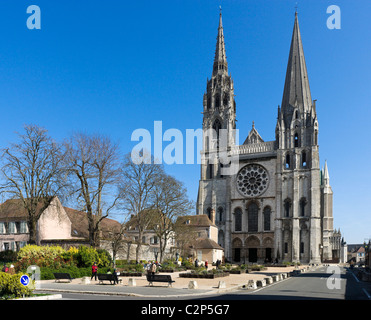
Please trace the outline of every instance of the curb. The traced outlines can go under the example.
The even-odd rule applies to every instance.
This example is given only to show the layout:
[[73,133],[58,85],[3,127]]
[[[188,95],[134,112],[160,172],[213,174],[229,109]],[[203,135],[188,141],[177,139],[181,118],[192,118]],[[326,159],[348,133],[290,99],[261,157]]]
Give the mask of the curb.
[[55,300],[62,299],[62,295],[60,294],[54,294],[52,295],[36,297],[23,298],[13,299],[11,299],[15,301],[24,300]]

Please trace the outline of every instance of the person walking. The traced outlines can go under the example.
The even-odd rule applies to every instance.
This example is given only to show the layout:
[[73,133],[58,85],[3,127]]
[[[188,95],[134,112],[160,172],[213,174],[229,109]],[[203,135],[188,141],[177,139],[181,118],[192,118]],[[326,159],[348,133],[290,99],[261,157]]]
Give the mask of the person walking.
[[208,261],[206,259],[205,264],[206,271],[208,268]]
[[92,266],[92,273],[91,280],[92,280],[94,276],[95,280],[96,282],[97,280],[97,274],[98,268],[95,262],[94,262]]

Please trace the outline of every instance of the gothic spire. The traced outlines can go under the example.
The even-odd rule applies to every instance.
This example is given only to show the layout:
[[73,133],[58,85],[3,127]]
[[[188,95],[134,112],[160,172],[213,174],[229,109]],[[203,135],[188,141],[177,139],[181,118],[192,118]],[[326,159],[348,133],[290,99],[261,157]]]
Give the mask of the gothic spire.
[[324,181],[323,182],[324,186],[328,186],[330,185],[329,183],[330,177],[329,179],[329,174],[328,170],[327,161],[325,161],[324,172],[324,178],[323,176]]
[[298,17],[298,13],[295,11],[295,19],[290,49],[288,62],[285,82],[282,103],[281,108],[287,120],[291,121],[294,108],[298,108],[302,113],[309,112],[311,109],[312,103],[309,82],[303,48],[299,26]]
[[224,37],[222,21],[222,12],[220,8],[219,22],[218,33],[216,47],[214,62],[213,69],[213,76],[217,75],[219,73],[223,73],[228,74],[228,67],[227,63],[225,45],[224,41]]

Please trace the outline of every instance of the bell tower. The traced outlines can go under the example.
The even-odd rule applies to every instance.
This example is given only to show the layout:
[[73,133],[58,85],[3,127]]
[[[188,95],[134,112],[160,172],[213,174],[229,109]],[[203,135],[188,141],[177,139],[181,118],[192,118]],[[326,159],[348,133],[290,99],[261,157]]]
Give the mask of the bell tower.
[[318,263],[320,259],[321,233],[320,199],[320,176],[318,134],[318,123],[316,111],[316,101],[312,101],[304,53],[299,26],[298,15],[296,11],[286,74],[282,103],[278,108],[276,131],[277,163],[277,220],[275,237],[277,246],[281,259],[289,261],[308,261],[312,263]]
[[212,220],[212,212],[215,212],[215,223],[218,228],[218,244],[225,248],[225,255],[229,257],[230,237],[230,202],[230,175],[223,175],[223,166],[226,165],[222,159],[235,145],[236,107],[234,96],[234,86],[232,78],[228,71],[228,66],[225,47],[224,34],[222,19],[222,12],[220,11],[219,18],[219,22],[215,54],[211,78],[207,80],[206,92],[203,97],[203,148],[201,152],[201,178],[199,182],[199,187],[197,203],[197,214],[206,214]]

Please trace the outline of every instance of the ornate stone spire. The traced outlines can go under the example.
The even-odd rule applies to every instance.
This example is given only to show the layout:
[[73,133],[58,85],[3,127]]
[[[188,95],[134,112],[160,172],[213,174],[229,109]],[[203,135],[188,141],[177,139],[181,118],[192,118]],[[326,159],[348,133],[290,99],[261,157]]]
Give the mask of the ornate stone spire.
[[290,123],[292,118],[294,109],[297,107],[302,114],[310,112],[312,105],[311,95],[308,77],[304,54],[298,19],[298,13],[295,11],[295,19],[288,62],[285,82],[282,102],[281,109],[286,121],[286,126]]
[[228,67],[225,48],[224,37],[222,19],[222,12],[220,8],[219,22],[218,33],[216,47],[214,62],[213,69],[213,76],[218,75],[216,74],[220,73],[228,74]]
[[323,176],[324,174],[323,179],[323,184],[324,186],[328,186],[330,185],[329,180],[330,180],[329,175],[327,163],[327,161],[325,161],[324,171]]

